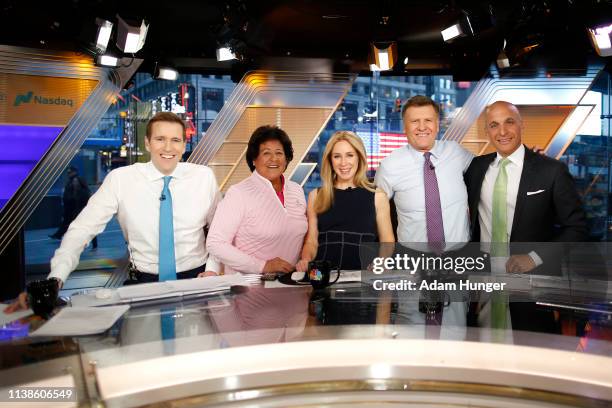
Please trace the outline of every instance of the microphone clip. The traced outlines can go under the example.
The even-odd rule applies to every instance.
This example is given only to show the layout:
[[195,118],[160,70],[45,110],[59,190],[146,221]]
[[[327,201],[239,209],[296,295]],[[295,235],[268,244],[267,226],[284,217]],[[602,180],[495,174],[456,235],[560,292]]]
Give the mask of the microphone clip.
[[159,198],[160,201],[164,201],[166,198],[165,194],[162,194]]

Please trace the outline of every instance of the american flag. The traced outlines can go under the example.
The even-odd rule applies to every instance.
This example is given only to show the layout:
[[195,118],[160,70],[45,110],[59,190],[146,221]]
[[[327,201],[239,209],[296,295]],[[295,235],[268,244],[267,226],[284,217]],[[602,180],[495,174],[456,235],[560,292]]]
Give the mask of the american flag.
[[357,135],[363,140],[368,157],[368,170],[376,170],[382,160],[390,154],[394,150],[407,144],[407,140],[405,134],[401,133],[379,132],[356,131]]

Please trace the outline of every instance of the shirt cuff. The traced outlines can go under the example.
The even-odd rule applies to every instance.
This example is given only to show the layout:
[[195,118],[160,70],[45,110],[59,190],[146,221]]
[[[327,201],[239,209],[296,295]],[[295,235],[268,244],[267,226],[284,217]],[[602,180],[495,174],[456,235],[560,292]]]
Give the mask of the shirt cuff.
[[263,272],[266,262],[265,260],[258,260],[255,264],[255,270],[254,268],[255,273],[263,273]]
[[535,251],[532,251],[528,253],[528,254],[534,262],[536,267],[537,267],[543,264],[543,260],[540,257]]
[[65,284],[70,272],[69,270],[64,270],[64,268],[57,268],[53,270],[52,270],[50,274],[48,275],[47,279],[54,278],[61,280],[62,284]]
[[218,275],[221,271],[221,266],[218,260],[211,255],[209,253],[206,263],[205,271],[212,271],[217,273]]

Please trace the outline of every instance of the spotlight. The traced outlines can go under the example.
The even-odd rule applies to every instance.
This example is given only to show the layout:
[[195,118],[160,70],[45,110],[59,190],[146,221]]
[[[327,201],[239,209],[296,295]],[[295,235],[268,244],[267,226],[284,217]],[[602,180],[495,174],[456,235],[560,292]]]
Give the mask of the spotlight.
[[175,80],[178,78],[178,74],[177,70],[171,68],[165,67],[158,67],[155,74],[155,78],[159,79],[168,80]]
[[117,14],[118,25],[117,32],[117,41],[116,43],[120,50],[126,53],[137,53],[144,45],[149,25],[148,26],[143,19],[140,27],[130,25]]
[[502,50],[498,55],[496,61],[498,68],[502,69],[509,68],[510,66],[510,62],[508,57],[504,51]]
[[474,36],[480,34],[494,26],[494,20],[490,10],[474,9],[468,10],[461,10],[461,15],[456,23],[441,31],[441,34],[445,42],[451,42],[459,37]]
[[216,51],[217,61],[221,62],[222,61],[226,61],[234,59],[236,59],[236,55],[235,54],[230,48],[226,47],[219,47]]
[[112,32],[113,24],[107,20],[96,18],[96,23],[98,27],[96,39],[96,47],[99,52],[103,53],[106,51],[110,38]]
[[612,46],[611,42],[612,24],[607,24],[609,25],[605,25],[593,28],[589,28],[588,30],[592,44],[596,51],[600,56],[605,57],[612,56]]
[[499,54],[498,55],[496,61],[496,63],[499,69],[503,69],[511,67],[510,66],[510,61],[505,51],[507,43],[505,39],[504,40],[503,47]]
[[97,58],[96,63],[99,65],[103,66],[114,67],[118,66],[119,60],[115,57],[111,55],[106,54],[104,55],[99,55]]
[[373,63],[370,64],[371,71],[387,71],[392,69],[395,64],[397,57],[397,46],[395,42],[388,43],[377,43],[379,44],[371,43],[371,52],[373,56]]
[[450,42],[456,38],[463,36],[465,36],[465,34],[462,29],[460,24],[458,23],[457,23],[441,31],[442,36],[444,41],[446,42]]

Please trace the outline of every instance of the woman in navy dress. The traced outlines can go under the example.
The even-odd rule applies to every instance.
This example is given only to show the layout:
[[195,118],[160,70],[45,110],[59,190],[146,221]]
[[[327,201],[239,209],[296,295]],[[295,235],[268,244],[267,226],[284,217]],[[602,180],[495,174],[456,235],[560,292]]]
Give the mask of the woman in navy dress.
[[387,195],[381,190],[377,190],[366,177],[367,163],[365,148],[361,139],[351,131],[338,131],[330,139],[323,154],[321,171],[322,187],[309,193],[307,210],[308,222],[308,231],[301,254],[301,258],[295,268],[299,271],[306,271],[309,261],[316,260],[330,261],[334,269],[349,270],[364,269],[370,261],[364,253],[378,247],[379,242],[394,243],[394,236],[391,223],[389,201]]

